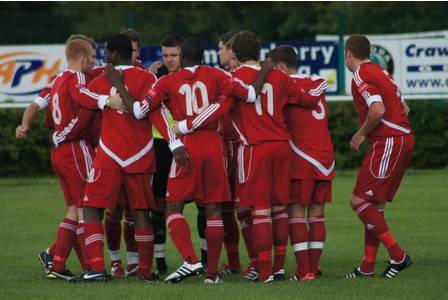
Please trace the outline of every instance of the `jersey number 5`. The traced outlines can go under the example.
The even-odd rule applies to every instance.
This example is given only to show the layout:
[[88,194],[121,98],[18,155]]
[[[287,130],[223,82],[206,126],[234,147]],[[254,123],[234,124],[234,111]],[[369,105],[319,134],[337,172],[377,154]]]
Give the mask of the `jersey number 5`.
[[[202,112],[202,111],[209,106],[209,102],[207,89],[204,83],[197,81],[191,86],[187,84],[183,84],[179,89],[179,93],[185,96],[186,104],[186,116],[193,116],[193,113],[198,114]],[[198,100],[196,94],[196,90],[199,90],[202,103],[202,107],[199,107]]]

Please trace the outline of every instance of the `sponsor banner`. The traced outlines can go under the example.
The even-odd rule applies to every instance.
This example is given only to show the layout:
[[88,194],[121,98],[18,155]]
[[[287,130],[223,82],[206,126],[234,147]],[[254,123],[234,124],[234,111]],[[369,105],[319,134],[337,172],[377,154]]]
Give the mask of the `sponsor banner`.
[[403,42],[401,46],[401,55],[402,59],[401,70],[402,75],[401,82],[402,89],[406,93],[418,94],[423,93],[448,93],[448,39],[420,39]]
[[[50,80],[53,75],[66,67],[64,45],[45,45],[31,46],[0,46],[0,103],[5,101],[24,102],[31,102]],[[261,60],[265,59],[268,52],[279,45],[287,44],[293,46],[299,57],[299,64],[298,69],[299,73],[310,75],[315,73],[328,80],[328,93],[338,93],[337,75],[338,71],[338,43],[333,41],[313,42],[305,42],[291,41],[289,42],[271,42],[263,43],[260,55]],[[160,46],[142,46],[140,58],[147,68],[154,62],[163,60]],[[207,43],[204,55],[204,63],[214,66],[219,66],[219,57],[217,45]],[[98,45],[97,51],[98,65],[104,64],[104,45]]]
[[64,45],[43,45],[41,46],[4,46],[0,47],[0,102],[8,99],[12,99],[17,102],[28,102],[35,98],[39,92],[50,80],[53,75],[66,66],[64,50]]
[[[448,38],[409,39],[389,40],[370,38],[372,47],[371,50],[371,61],[377,63],[391,74],[399,86],[403,94],[433,94],[448,93]],[[346,70],[346,90],[347,94],[351,94],[351,85],[352,73]]]

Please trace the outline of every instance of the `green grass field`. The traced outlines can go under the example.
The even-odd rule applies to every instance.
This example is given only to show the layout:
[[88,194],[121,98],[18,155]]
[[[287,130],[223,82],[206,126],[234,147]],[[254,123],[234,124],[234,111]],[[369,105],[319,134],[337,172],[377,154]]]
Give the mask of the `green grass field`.
[[[414,260],[413,266],[394,280],[386,280],[379,277],[365,280],[345,280],[341,276],[359,263],[363,253],[363,229],[360,222],[347,204],[355,178],[356,172],[339,172],[334,185],[333,203],[327,207],[327,241],[321,264],[324,275],[313,283],[301,283],[283,282],[266,285],[247,282],[235,275],[226,278],[223,286],[203,286],[201,278],[192,278],[179,285],[158,284],[146,286],[135,279],[114,280],[108,283],[75,285],[60,281],[50,281],[45,278],[43,269],[37,259],[37,254],[53,242],[58,224],[66,212],[57,180],[53,177],[0,179],[0,299],[85,299],[114,298],[177,299],[310,299],[314,298],[325,299],[383,299],[390,298],[439,299],[448,297],[448,174],[447,170],[431,171],[410,171],[406,176],[394,203],[385,211],[393,234]],[[171,270],[176,269],[182,260],[168,240],[167,260]],[[379,253],[376,273],[381,273],[386,265],[387,255],[383,248]],[[292,273],[295,266],[293,254],[289,252],[287,258],[287,273]],[[73,253],[68,264],[70,269],[75,272],[81,271]],[[188,219],[194,220],[196,210],[192,207],[187,210]],[[243,263],[247,262],[245,251],[241,249]],[[193,240],[197,241],[197,232],[192,228]]]

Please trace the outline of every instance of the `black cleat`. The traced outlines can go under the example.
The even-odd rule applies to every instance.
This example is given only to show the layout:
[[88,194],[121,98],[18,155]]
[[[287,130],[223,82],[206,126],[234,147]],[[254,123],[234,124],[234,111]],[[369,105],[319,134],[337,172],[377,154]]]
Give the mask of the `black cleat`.
[[53,257],[49,254],[48,249],[46,249],[38,254],[38,258],[41,263],[45,269],[45,270],[47,274],[50,270],[52,266],[53,262]]
[[274,273],[273,272],[273,277],[275,281],[284,281],[286,277],[285,272],[285,270],[284,269],[280,269],[280,270]]
[[90,282],[105,282],[110,280],[111,278],[112,277],[105,272],[96,272],[91,270],[86,272],[85,272],[69,280],[69,282],[75,283]]
[[391,279],[391,278],[395,278],[399,273],[405,269],[410,267],[412,264],[412,259],[409,255],[405,254],[405,256],[402,262],[401,263],[389,262],[389,264],[386,268],[382,275],[384,277]]
[[347,279],[362,278],[370,278],[374,276],[374,273],[364,273],[360,271],[360,267],[355,267],[355,268],[352,272],[345,274],[345,278]]
[[50,268],[47,273],[47,275],[46,275],[48,279],[58,279],[69,280],[76,277],[69,269],[66,269],[60,272],[55,271]]
[[155,273],[154,273],[147,277],[141,276],[139,277],[142,282],[145,283],[152,284],[156,283],[161,282],[161,280],[159,276]]

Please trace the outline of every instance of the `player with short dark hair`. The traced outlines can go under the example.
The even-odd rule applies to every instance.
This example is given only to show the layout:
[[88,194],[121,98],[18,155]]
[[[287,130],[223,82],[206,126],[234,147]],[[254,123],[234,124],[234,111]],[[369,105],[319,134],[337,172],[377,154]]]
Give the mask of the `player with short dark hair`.
[[353,272],[346,274],[346,278],[360,278],[373,276],[378,246],[381,242],[386,248],[390,258],[390,263],[383,272],[383,276],[387,278],[394,278],[402,271],[412,265],[412,258],[404,252],[392,235],[389,229],[383,213],[386,203],[392,201],[397,191],[405,172],[411,161],[415,141],[407,115],[408,109],[401,97],[401,93],[392,76],[386,71],[369,60],[370,52],[370,43],[366,36],[357,34],[349,37],[345,44],[345,63],[348,69],[353,73],[352,86],[352,95],[360,126],[359,130],[354,134],[350,142],[350,147],[357,152],[362,143],[367,139],[369,147],[362,163],[350,201],[351,206],[365,226],[365,256],[360,266],[355,268]]
[[319,272],[319,263],[325,240],[325,226],[324,207],[326,202],[331,202],[331,185],[335,175],[335,164],[333,146],[328,128],[328,109],[325,94],[327,83],[318,75],[308,76],[296,73],[298,60],[295,50],[291,46],[283,45],[272,49],[268,55],[270,60],[276,64],[276,68],[285,72],[290,76],[299,88],[306,90],[317,99],[317,106],[315,100],[309,102],[303,101],[298,105],[288,105],[286,109],[286,121],[291,137],[290,141],[292,166],[291,173],[290,202],[288,206],[290,237],[293,246],[296,259],[296,272],[289,278],[293,281],[312,281]]

